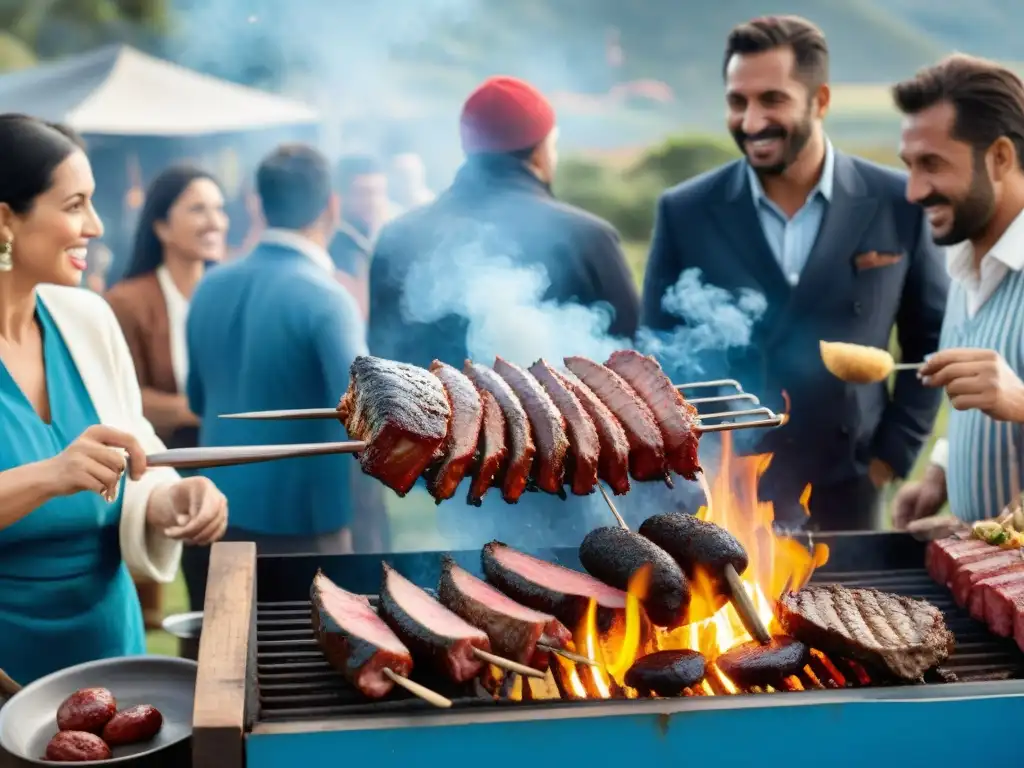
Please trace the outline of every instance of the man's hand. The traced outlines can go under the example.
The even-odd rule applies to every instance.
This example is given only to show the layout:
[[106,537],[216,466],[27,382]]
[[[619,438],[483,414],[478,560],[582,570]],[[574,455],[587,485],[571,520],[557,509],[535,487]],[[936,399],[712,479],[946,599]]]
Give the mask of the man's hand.
[[1024,383],[997,352],[985,349],[950,349],[940,351],[928,359],[918,374],[926,386],[944,387],[953,407],[958,410],[978,409],[994,420],[1020,423],[1024,423]]
[[877,489],[881,489],[894,479],[895,473],[889,465],[880,459],[876,458],[870,462],[868,470],[869,478]]
[[922,481],[905,483],[896,496],[893,515],[893,522],[895,530],[906,530],[912,522],[937,515],[947,499],[945,471],[937,465],[930,465]]
[[929,541],[941,538],[945,538],[955,533],[969,531],[970,527],[951,514],[938,514],[916,520],[910,523],[906,529],[915,538],[922,541]]

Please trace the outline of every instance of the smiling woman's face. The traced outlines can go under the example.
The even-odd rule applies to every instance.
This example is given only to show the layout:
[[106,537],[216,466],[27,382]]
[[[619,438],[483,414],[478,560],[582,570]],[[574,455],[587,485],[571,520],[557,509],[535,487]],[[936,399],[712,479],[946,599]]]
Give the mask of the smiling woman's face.
[[23,214],[15,214],[6,206],[0,206],[0,237],[13,245],[13,269],[19,280],[34,283],[51,283],[68,286],[80,285],[87,263],[87,247],[89,240],[103,235],[103,227],[92,204],[95,183],[90,164],[84,152],[77,150],[70,154],[53,170],[51,186],[35,198],[30,208]]

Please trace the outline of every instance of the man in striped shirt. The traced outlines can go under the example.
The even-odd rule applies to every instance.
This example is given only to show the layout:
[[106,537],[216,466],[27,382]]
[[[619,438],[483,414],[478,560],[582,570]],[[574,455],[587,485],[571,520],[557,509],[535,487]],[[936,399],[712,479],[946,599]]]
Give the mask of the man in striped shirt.
[[[1024,85],[1014,73],[993,63],[957,54],[894,88],[894,98],[904,117],[900,153],[910,172],[906,197],[925,207],[936,244],[950,246],[946,257],[952,281],[939,350],[919,372],[925,384],[944,388],[952,404],[946,440],[939,441],[923,480],[905,485],[896,499],[894,525],[934,537],[969,522],[998,516],[1006,505],[1017,498],[1024,483],[1024,382],[1024,183]],[[954,517],[938,516],[947,500]]]

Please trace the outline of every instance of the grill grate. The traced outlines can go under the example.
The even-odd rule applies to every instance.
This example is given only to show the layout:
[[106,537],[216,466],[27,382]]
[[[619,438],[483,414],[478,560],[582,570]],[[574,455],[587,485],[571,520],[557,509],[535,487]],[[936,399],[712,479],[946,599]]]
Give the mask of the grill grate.
[[[376,714],[433,710],[430,706],[397,687],[385,701],[368,701],[329,666],[318,648],[311,629],[309,601],[257,602],[257,675],[261,721],[334,718],[343,715]],[[996,637],[955,604],[948,590],[934,583],[923,569],[824,573],[814,582],[842,584],[851,587],[871,587],[898,594],[927,600],[943,612],[947,625],[957,638],[956,650],[938,674],[929,678],[929,682],[999,680],[1024,678],[1024,656],[1013,641]],[[489,706],[525,706],[521,703],[494,699],[478,684],[461,687],[417,669],[412,678],[452,699],[454,708]],[[856,669],[838,660],[833,660],[852,686],[857,684]]]

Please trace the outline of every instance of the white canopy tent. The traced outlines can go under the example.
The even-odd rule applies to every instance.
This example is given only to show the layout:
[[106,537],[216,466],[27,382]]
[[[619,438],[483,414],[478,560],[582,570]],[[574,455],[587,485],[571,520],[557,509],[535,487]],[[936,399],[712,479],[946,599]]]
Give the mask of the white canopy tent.
[[125,45],[115,45],[0,77],[0,112],[20,112],[67,124],[80,133],[119,136],[189,136],[318,123],[318,113],[304,103],[215,78],[149,55]]

